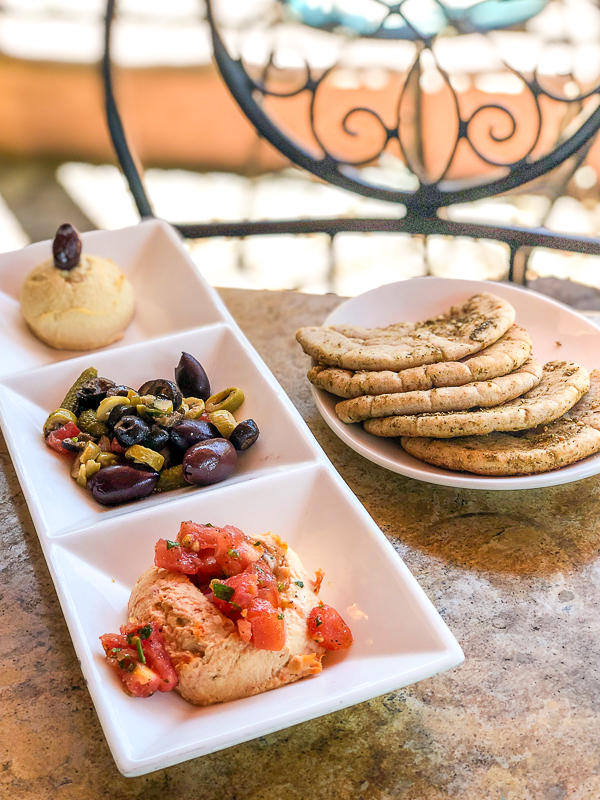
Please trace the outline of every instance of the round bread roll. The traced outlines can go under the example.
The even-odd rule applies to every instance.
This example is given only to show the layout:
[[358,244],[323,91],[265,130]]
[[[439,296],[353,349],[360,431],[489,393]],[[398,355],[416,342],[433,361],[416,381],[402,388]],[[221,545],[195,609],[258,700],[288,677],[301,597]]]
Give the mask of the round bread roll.
[[134,299],[132,286],[119,267],[111,260],[92,255],[82,255],[79,263],[73,270],[57,270],[52,259],[41,264],[32,271],[25,281],[21,296],[21,311],[26,322],[35,335],[46,344],[56,349],[77,350],[90,350],[106,346],[120,340],[134,313]]

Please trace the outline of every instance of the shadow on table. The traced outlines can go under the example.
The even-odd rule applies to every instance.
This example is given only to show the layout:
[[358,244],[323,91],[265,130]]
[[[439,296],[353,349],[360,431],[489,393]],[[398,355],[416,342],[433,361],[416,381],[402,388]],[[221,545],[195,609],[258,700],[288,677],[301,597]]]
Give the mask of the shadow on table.
[[376,468],[381,474],[376,486],[350,480],[350,485],[388,536],[429,555],[468,569],[520,575],[546,576],[575,570],[597,558],[600,548],[600,476],[561,486],[515,492],[483,492],[457,489],[417,482]]

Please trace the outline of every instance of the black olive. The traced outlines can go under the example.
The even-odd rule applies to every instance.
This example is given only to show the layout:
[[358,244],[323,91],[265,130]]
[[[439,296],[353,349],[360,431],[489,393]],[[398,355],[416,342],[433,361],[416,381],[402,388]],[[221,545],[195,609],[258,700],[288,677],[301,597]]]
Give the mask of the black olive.
[[81,241],[77,232],[73,226],[67,223],[60,226],[55,235],[52,248],[54,264],[56,268],[63,270],[70,270],[74,268],[79,264],[81,252]]
[[211,396],[211,389],[209,380],[205,371],[199,362],[192,356],[188,353],[182,351],[182,355],[178,365],[175,369],[175,379],[180,389],[185,397],[195,397],[206,400]]
[[117,385],[113,384],[113,385],[107,392],[107,397],[117,396],[121,396],[126,397],[128,394],[128,392],[134,392],[130,387],[123,385]]
[[142,442],[143,446],[158,452],[162,451],[168,445],[170,437],[168,431],[160,427],[161,426],[153,426],[145,440]]
[[106,423],[110,431],[113,430],[117,423],[123,418],[127,416],[138,416],[136,406],[126,405],[117,405],[111,410]]
[[191,484],[203,486],[222,481],[231,475],[235,468],[237,461],[236,451],[229,441],[221,438],[201,442],[193,446],[186,452],[183,462],[183,475],[185,480]]
[[149,468],[141,466],[119,465],[115,465],[102,468],[88,480],[87,486],[98,503],[105,505],[116,505],[148,496],[154,489],[158,481],[159,473]]
[[181,393],[174,382],[164,379],[155,379],[155,380],[145,382],[138,391],[139,396],[150,395],[165,398],[172,401],[173,405],[173,410],[176,411],[181,405],[183,397]]
[[219,430],[211,423],[199,419],[197,420],[183,420],[175,425],[171,429],[171,441],[174,446],[184,451],[199,442],[220,437]]
[[239,423],[230,435],[229,440],[236,450],[245,451],[255,443],[259,436],[260,432],[258,427],[254,420],[249,419]]
[[83,383],[76,393],[77,410],[80,412],[87,409],[96,409],[102,400],[107,396],[107,392],[115,385],[113,381],[98,376]]
[[113,432],[119,444],[123,447],[127,448],[140,443],[148,436],[150,431],[149,427],[140,417],[134,416],[124,416],[115,426]]

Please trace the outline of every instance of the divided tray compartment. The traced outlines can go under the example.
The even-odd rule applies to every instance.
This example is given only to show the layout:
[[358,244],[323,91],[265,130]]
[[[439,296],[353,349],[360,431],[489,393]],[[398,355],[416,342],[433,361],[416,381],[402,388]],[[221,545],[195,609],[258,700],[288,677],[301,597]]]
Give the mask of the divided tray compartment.
[[[96,708],[117,763],[124,774],[135,775],[242,742],[370,698],[457,665],[462,658],[460,648],[412,576],[356,499],[349,497],[345,485],[322,464],[298,466],[234,486],[221,486],[211,493],[190,495],[153,509],[142,509],[52,542],[50,558],[58,578],[63,605]],[[116,629],[125,621],[128,596],[135,581],[153,562],[154,545],[158,538],[175,538],[181,521],[189,519],[221,525],[233,522],[252,537],[270,531],[287,541],[298,553],[309,574],[320,567],[325,570],[321,599],[337,608],[352,628],[355,641],[349,651],[326,654],[323,673],[254,697],[203,708],[193,707],[173,692],[142,701],[125,695],[116,676],[106,665],[97,636]]]
[[[0,330],[0,422],[44,552],[87,683],[117,765],[125,776],[138,775],[269,733],[415,682],[461,663],[463,655],[458,643],[383,534],[333,468],[288,397],[239,329],[214,290],[199,275],[174,231],[165,223],[155,220],[125,230],[83,234],[84,251],[112,257],[129,275],[137,295],[136,317],[120,344],[85,354],[54,351],[36,341],[19,317],[18,293],[27,273],[50,253],[50,241],[0,257],[0,314],[6,311]],[[327,654],[322,674],[251,698],[204,708],[193,707],[174,693],[143,700],[127,697],[104,659],[98,636],[118,629],[125,620],[129,592],[140,574],[152,564],[156,539],[174,537],[185,519],[222,525],[231,523],[252,535],[271,530],[297,550],[308,572],[323,567],[326,576],[320,596],[338,609],[353,629],[355,642],[349,651]],[[45,446],[41,431],[45,420],[84,368],[95,366],[101,376],[135,387],[152,378],[171,378],[182,351],[190,352],[204,365],[214,392],[232,385],[243,389],[247,398],[235,417],[255,419],[262,433],[257,443],[240,457],[232,477],[210,487],[189,487],[113,508],[102,507],[71,479],[66,461]]]
[[[51,537],[95,521],[100,517],[121,515],[136,505],[150,506],[170,501],[175,492],[153,494],[143,500],[110,508],[99,505],[88,491],[76,485],[70,475],[69,461],[46,446],[41,435],[43,425],[49,413],[59,406],[66,392],[85,368],[95,366],[100,375],[136,389],[146,381],[156,378],[174,379],[174,371],[183,351],[190,352],[203,364],[215,391],[234,386],[242,388],[246,399],[236,414],[238,419],[254,418],[261,433],[255,445],[239,454],[236,469],[225,483],[239,482],[266,471],[283,469],[292,464],[317,459],[319,446],[300,429],[293,406],[251,347],[231,327],[220,324],[126,347],[89,354],[0,380],[0,411],[5,435],[14,461],[25,478],[23,485],[35,522]],[[212,491],[213,486],[179,489],[176,493]]]
[[[123,339],[107,348],[91,351],[93,355],[143,341],[219,322],[232,322],[231,318],[220,298],[200,276],[173,228],[161,220],[151,220],[135,226],[114,231],[98,231],[82,234],[82,252],[112,259],[128,277],[133,287],[136,305],[134,318],[126,330]],[[19,298],[22,286],[29,272],[52,256],[52,242],[48,241],[29,245],[21,250],[0,255],[0,377],[80,356],[80,352],[52,349],[36,338],[27,327],[21,315]]]

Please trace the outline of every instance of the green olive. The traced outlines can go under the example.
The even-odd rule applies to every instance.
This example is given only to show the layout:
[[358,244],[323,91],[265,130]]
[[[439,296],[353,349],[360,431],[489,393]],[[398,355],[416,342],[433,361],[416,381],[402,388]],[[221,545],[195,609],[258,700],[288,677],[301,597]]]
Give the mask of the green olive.
[[209,412],[224,410],[234,413],[242,404],[245,398],[242,390],[235,387],[230,387],[208,398],[206,402],[206,411]]
[[70,422],[77,425],[77,418],[73,412],[63,407],[60,407],[49,415],[43,426],[43,433],[46,438],[54,431]]
[[128,448],[125,453],[125,457],[133,460],[138,463],[146,464],[150,466],[158,472],[162,469],[165,460],[163,455],[155,451],[138,444]]
[[95,461],[100,464],[101,467],[111,466],[118,463],[118,459],[115,453],[109,452],[102,452],[96,457]]
[[202,399],[194,397],[188,397],[183,400],[183,403],[187,408],[184,413],[184,419],[199,419],[205,410],[205,404]]
[[89,461],[96,459],[100,455],[101,451],[97,444],[92,442],[88,442],[83,450],[79,456],[81,465]]
[[210,421],[218,430],[222,437],[228,439],[238,424],[231,412],[224,410],[219,410],[217,411],[209,412]]
[[130,402],[128,398],[120,396],[110,396],[112,397],[107,397],[100,403],[96,412],[97,420],[101,422],[106,422],[113,408],[119,405],[125,405],[129,406]]

